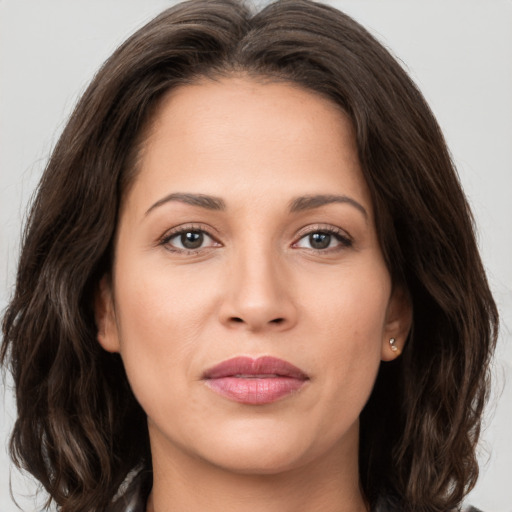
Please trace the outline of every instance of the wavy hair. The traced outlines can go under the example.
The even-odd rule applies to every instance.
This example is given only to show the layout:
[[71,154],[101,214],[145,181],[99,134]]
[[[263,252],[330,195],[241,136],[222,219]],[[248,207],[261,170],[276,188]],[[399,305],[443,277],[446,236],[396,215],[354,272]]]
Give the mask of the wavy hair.
[[255,13],[240,0],[190,0],[166,10],[124,42],[104,64],[76,106],[46,166],[25,228],[15,290],[3,320],[2,361],[10,366],[14,379],[18,413],[9,448],[15,462],[39,480],[62,512],[100,512],[108,508],[125,477],[136,468],[151,469],[146,417],[131,392],[119,355],[104,352],[97,341],[92,301],[99,279],[110,270],[113,238],[121,199],[136,175],[138,150],[145,130],[165,93],[178,85],[238,75],[293,83],[330,99],[346,112],[355,128],[360,162],[372,196],[380,244],[393,280],[406,286],[413,304],[413,328],[402,356],[394,362],[382,364],[372,395],[361,416],[360,475],[362,487],[371,507],[384,496],[400,504],[404,511],[434,512],[456,509],[476,480],[478,472],[475,450],[488,391],[489,366],[496,340],[498,317],[475,241],[472,217],[438,124],[418,89],[389,52],[354,20],[334,8],[307,0],[280,0]]

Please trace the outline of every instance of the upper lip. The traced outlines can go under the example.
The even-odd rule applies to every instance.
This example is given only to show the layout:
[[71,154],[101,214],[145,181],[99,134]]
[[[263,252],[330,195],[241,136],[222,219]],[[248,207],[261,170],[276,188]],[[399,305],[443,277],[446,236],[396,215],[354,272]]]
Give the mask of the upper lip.
[[262,356],[257,358],[253,358],[245,356],[241,356],[226,360],[212,367],[204,372],[203,379],[214,379],[228,377],[244,376],[253,377],[286,377],[304,380],[308,379],[308,375],[292,364],[281,359],[270,356]]

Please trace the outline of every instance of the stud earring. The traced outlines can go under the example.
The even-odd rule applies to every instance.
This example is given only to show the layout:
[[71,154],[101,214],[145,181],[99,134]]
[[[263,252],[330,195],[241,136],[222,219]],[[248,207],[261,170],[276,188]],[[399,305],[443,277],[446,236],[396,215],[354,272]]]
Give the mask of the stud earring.
[[399,352],[399,348],[396,345],[396,339],[394,338],[390,338],[389,341],[390,347],[393,352],[397,353]]

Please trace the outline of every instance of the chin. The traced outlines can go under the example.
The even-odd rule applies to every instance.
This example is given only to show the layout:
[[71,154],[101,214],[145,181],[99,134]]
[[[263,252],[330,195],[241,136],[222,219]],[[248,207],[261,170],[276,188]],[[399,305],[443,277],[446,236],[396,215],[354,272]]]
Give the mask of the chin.
[[283,427],[271,429],[260,424],[245,428],[240,432],[233,432],[232,428],[228,434],[220,432],[216,435],[210,437],[207,446],[199,447],[203,457],[215,465],[239,474],[275,474],[288,471],[306,464],[319,455],[323,447],[314,442],[307,442],[312,437],[298,429],[287,429]]
[[220,455],[214,454],[209,455],[211,461],[218,467],[233,473],[249,475],[274,475],[295,469],[305,464],[306,462],[303,457],[294,450],[287,450],[282,448],[272,447],[268,449],[265,447],[245,449],[241,447],[238,449],[229,449]]

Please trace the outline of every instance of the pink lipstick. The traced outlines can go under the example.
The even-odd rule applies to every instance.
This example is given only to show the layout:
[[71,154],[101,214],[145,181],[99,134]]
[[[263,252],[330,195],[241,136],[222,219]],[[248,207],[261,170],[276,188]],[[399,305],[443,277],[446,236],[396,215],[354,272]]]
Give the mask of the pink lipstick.
[[265,356],[255,359],[248,357],[237,357],[224,361],[204,372],[203,378],[210,389],[227,398],[244,404],[261,405],[274,402],[300,389],[309,378],[305,373],[295,366],[283,360],[269,356]]

